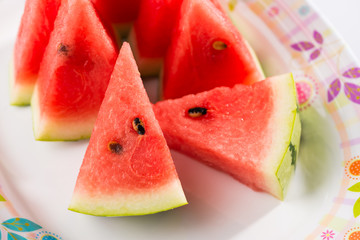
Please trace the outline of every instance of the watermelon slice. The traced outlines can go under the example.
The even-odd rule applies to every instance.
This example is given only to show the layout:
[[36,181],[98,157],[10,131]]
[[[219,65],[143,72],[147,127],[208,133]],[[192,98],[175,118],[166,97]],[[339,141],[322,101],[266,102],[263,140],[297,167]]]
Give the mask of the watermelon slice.
[[158,75],[161,68],[163,59],[166,53],[166,51],[170,43],[171,36],[178,17],[180,7],[183,0],[166,0],[162,1],[154,0],[143,0],[140,7],[139,16],[135,22],[130,32],[129,41],[133,49],[135,58],[139,68],[141,75],[145,77]]
[[14,48],[13,57],[13,61],[11,65],[10,82],[10,104],[15,105],[30,105],[31,98],[42,58],[50,37],[61,0],[26,0],[25,7]]
[[219,10],[210,0],[184,0],[181,10],[180,18],[177,27],[171,41],[166,57],[164,61],[162,91],[162,97],[166,99],[181,97],[185,95],[209,90],[216,87],[223,86],[231,87],[238,83],[251,84],[264,78],[261,68],[252,50],[223,11]]
[[131,25],[137,18],[140,6],[141,0],[91,0],[99,13],[102,19],[115,28],[119,31],[120,35],[126,35],[130,29]]
[[187,204],[183,191],[174,166],[169,149],[155,116],[150,102],[143,85],[128,43],[124,43],[116,64],[102,105],[79,174],[69,209],[74,211],[92,215],[105,216],[142,215],[170,209]]
[[111,75],[117,56],[115,44],[107,34],[92,5],[88,0],[64,0],[59,10],[58,16],[42,62],[32,101],[34,132],[36,140],[75,140],[90,137],[91,132]]
[[179,99],[158,102],[154,107],[155,114],[165,135],[169,147],[182,152],[209,165],[227,173],[252,188],[270,193],[278,198],[283,199],[290,179],[294,171],[299,146],[301,126],[297,109],[295,86],[292,76],[288,74],[270,78],[252,85],[237,85],[232,88],[222,87],[194,95],[188,95]]

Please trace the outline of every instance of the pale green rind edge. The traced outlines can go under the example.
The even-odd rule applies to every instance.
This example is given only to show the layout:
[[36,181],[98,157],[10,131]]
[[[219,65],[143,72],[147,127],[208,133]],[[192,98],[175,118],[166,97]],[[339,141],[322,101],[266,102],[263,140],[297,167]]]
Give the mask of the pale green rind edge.
[[[243,37],[246,46],[249,51],[252,58],[255,64],[257,69],[264,79],[266,77],[264,71],[258,58],[254,50],[250,45],[246,39],[244,38]],[[263,80],[261,79],[260,79],[258,80]]]
[[159,188],[145,190],[145,192],[132,194],[132,193],[119,194],[112,196],[106,196],[102,195],[98,198],[88,195],[83,195],[75,190],[68,209],[72,211],[88,215],[109,217],[130,216],[147,215],[166,211],[183,206],[188,204],[179,179],[176,176],[176,179],[172,180],[167,184]]
[[73,207],[69,207],[68,210],[79,213],[93,216],[106,217],[113,217],[132,216],[141,216],[154,214],[167,211],[172,210],[179,207],[184,206],[188,204],[188,202],[184,203],[181,203],[181,204],[159,210],[152,211],[140,213],[131,213],[129,212],[109,214],[104,214],[95,212],[86,212],[86,210],[83,210],[79,208]]
[[46,135],[46,134],[36,137],[34,133],[34,138],[36,141],[45,142],[74,142],[83,140],[87,140],[92,136],[90,135],[83,135],[79,137],[73,138],[64,139],[62,138],[57,138],[53,137],[50,135]]
[[[290,147],[290,143],[295,147],[296,155],[296,161],[298,158],[298,154],[300,145],[301,129],[301,123],[298,108],[293,110],[294,117],[293,120],[291,133],[287,149],[280,163],[276,172],[276,176],[281,190],[277,197],[282,201],[287,192],[288,186],[293,175],[295,171],[296,165],[292,165],[292,153]],[[295,82],[293,82],[293,89],[294,97],[296,98]]]
[[[66,142],[82,140],[91,138],[90,137],[93,129],[89,129],[87,134],[78,134],[74,136],[68,135],[60,137],[56,135],[60,134],[54,133],[54,129],[60,130],[56,127],[45,127],[45,130],[41,131],[39,131],[39,126],[42,124],[47,124],[42,122],[41,123],[40,115],[37,90],[35,84],[34,92],[31,101],[32,118],[33,126],[33,131],[35,140],[40,141],[54,141],[52,142],[59,141]],[[77,131],[72,131],[75,132]]]
[[10,105],[15,106],[29,106],[30,104],[31,98],[33,91],[34,87],[33,85],[29,86],[19,86],[15,87],[15,83],[14,62],[14,58],[12,58],[9,63],[9,97]]

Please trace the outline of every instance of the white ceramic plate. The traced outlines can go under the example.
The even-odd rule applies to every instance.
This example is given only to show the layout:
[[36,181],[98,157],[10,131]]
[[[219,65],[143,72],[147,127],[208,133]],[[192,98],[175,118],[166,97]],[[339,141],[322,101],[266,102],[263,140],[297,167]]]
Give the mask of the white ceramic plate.
[[[351,239],[360,233],[357,215],[360,210],[360,205],[357,201],[360,195],[356,188],[360,175],[355,166],[360,163],[359,153],[360,135],[360,86],[357,82],[360,76],[360,67],[343,43],[312,7],[305,0],[273,0],[223,1],[237,25],[253,45],[268,76],[290,71],[294,72],[297,83],[303,129],[298,165],[286,199],[282,202],[266,194],[252,191],[230,177],[205,166],[176,152],[173,155],[178,172],[190,204],[174,210],[149,216],[109,218],[96,217],[79,214],[67,210],[80,165],[87,145],[87,141],[71,142],[36,142],[33,137],[30,108],[10,107],[8,99],[8,66],[24,2],[23,0],[0,0],[0,134],[0,239],[75,239],[180,239],[311,239]],[[351,192],[347,189],[355,184]],[[150,89],[155,83],[148,83]]]

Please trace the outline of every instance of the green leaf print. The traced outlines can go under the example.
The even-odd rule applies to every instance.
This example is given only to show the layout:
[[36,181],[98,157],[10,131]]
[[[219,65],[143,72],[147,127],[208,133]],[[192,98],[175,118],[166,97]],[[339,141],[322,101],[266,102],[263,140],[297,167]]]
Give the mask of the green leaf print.
[[358,198],[354,205],[353,209],[353,213],[355,218],[359,216],[360,214],[360,198]]
[[349,191],[356,192],[360,192],[360,182],[355,184],[349,188],[348,189]]

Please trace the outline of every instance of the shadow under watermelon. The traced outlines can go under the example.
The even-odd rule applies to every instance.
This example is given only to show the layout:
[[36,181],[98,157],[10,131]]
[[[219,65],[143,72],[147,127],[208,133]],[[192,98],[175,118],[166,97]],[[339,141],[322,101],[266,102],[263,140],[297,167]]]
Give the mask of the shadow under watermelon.
[[173,158],[189,204],[172,210],[151,215],[115,218],[108,219],[98,218],[91,219],[96,222],[96,226],[101,227],[112,228],[117,226],[127,230],[124,239],[145,239],[148,235],[157,239],[167,239],[170,233],[173,240],[194,239],[230,239],[248,227],[282,203],[273,197],[263,193],[253,191],[231,177],[213,169],[177,152],[172,151]]

